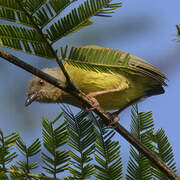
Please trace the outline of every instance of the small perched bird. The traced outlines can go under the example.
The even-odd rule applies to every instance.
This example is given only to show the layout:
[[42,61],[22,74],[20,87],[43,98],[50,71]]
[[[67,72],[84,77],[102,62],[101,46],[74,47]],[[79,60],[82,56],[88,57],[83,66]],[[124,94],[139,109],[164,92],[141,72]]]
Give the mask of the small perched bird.
[[[166,85],[165,81],[166,77],[155,67],[149,64],[143,60],[133,55],[129,55],[129,59],[124,63],[127,53],[120,51],[111,50],[115,53],[120,53],[121,57],[119,59],[115,58],[115,61],[104,63],[95,62],[97,67],[103,66],[104,68],[108,68],[113,70],[106,71],[102,71],[94,70],[90,68],[82,68],[71,63],[66,62],[64,66],[74,84],[83,92],[87,95],[94,100],[96,105],[100,105],[105,111],[110,110],[117,110],[120,112],[127,107],[135,103],[144,98],[164,93],[163,85]],[[45,103],[64,103],[76,106],[81,108],[82,104],[75,98],[69,94],[63,91],[43,80],[35,76],[33,76],[28,85],[27,92],[28,97],[25,104],[26,106],[30,104],[34,101]],[[52,76],[61,81],[66,82],[66,79],[59,67],[55,68],[49,68],[43,69],[44,72]],[[86,46],[80,48],[83,49],[89,48],[97,50],[97,52],[103,53],[105,51],[111,51],[110,49],[104,48],[97,46]],[[82,54],[79,56],[78,63],[80,58],[85,60],[90,57]],[[108,58],[106,55],[106,59]],[[92,64],[92,62],[88,64]]]

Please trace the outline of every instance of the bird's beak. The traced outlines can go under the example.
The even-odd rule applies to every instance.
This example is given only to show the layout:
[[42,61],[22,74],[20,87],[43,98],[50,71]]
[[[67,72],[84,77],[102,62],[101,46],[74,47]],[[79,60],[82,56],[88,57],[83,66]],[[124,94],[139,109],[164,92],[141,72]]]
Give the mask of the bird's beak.
[[27,106],[31,104],[31,103],[37,99],[38,95],[37,93],[33,93],[33,94],[28,95],[28,97],[25,102],[25,106]]

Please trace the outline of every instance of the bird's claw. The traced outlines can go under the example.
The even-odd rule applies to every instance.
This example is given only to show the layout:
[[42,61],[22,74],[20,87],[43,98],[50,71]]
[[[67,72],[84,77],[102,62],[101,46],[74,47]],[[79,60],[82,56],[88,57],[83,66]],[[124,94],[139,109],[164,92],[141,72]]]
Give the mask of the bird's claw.
[[96,98],[90,95],[87,95],[89,98],[93,103],[91,108],[85,107],[85,111],[92,111],[96,109],[96,108],[100,106],[99,102],[96,100]]
[[117,123],[120,119],[117,114],[116,112],[112,113],[107,112],[108,117],[109,115],[110,121],[107,127],[109,128],[113,128],[113,129],[117,127],[116,121]]
[[[109,115],[110,121],[107,127],[110,128],[116,128],[117,126],[116,121],[117,123],[120,119],[118,116],[119,112],[118,111],[116,112],[111,113],[107,112],[108,117]],[[91,93],[87,95],[89,98],[93,103],[91,108],[85,107],[85,111],[87,111],[87,112],[95,110],[96,108],[100,106],[99,102],[97,100],[94,96],[93,93]]]

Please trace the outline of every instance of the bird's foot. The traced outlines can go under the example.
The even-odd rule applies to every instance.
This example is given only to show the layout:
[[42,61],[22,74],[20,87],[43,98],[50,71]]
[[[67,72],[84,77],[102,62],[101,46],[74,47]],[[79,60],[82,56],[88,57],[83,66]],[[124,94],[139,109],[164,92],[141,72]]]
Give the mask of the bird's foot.
[[91,93],[87,95],[88,97],[93,103],[91,108],[85,107],[85,111],[92,111],[96,109],[96,108],[100,106],[99,102],[97,100],[94,96],[94,94],[91,94]]
[[118,116],[117,112],[115,112],[111,113],[107,112],[108,117],[109,115],[110,121],[107,127],[110,128],[116,128],[117,127],[116,122],[118,122],[120,119]]

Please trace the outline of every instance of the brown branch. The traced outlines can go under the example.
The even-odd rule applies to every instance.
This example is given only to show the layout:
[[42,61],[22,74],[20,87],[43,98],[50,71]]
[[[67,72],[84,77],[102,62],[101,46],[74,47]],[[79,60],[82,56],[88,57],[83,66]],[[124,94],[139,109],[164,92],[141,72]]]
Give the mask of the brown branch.
[[[70,78],[61,61],[60,62],[56,53],[39,27],[35,22],[34,19],[24,7],[22,3],[22,1],[18,0],[17,1],[19,4],[31,21],[34,27],[42,36],[46,42],[46,43],[54,55],[55,58],[57,63],[58,63],[66,78],[67,84],[67,86],[62,82],[51,76],[28,64],[24,62],[12,55],[0,50],[0,57],[1,57],[14,64],[35,75],[45,80],[51,84],[69,93],[81,101],[85,106],[89,107],[93,107],[91,100],[89,100],[87,96],[78,90],[72,83]],[[154,162],[157,167],[166,174],[167,174],[170,179],[180,180],[180,179],[176,173],[175,173],[160,159],[149,150],[136,139],[123,127],[117,122],[116,124],[115,122],[115,130],[120,134],[130,143],[138,150],[148,157],[147,158]],[[111,120],[104,111],[100,108],[96,108],[94,111],[96,114],[100,116],[104,123],[104,124],[108,125]]]
[[[49,180],[54,180],[55,178],[44,176],[40,174],[25,173],[21,171],[13,169],[1,168],[0,167],[0,172],[8,173],[17,175],[27,177],[31,177],[36,179]],[[56,178],[56,180],[64,180],[62,179]]]
[[77,89],[72,82],[67,72],[62,63],[59,59],[56,52],[52,47],[52,46],[47,39],[46,35],[42,32],[41,28],[39,28],[39,27],[35,21],[33,17],[26,9],[22,1],[23,0],[15,0],[17,1],[19,5],[22,9],[31,22],[33,26],[39,33],[42,37],[46,43],[48,47],[51,51],[54,56],[54,57],[56,60],[56,61],[60,67],[63,73],[66,78],[67,84],[69,86],[73,89],[74,89],[78,90]]
[[[2,50],[0,50],[0,57],[1,57],[13,64],[39,77],[40,78],[45,80],[51,84],[59,88],[75,97],[87,107],[93,107],[93,102],[84,94],[78,90],[79,91],[73,91],[75,90],[68,87],[62,82],[51,76],[32,66],[24,62],[18,58]],[[115,130],[122,136],[139,151],[142,153],[149,159],[164,173],[171,179],[176,180],[180,180],[180,177],[174,172],[158,157],[154,154],[139,141],[122,126],[117,122],[116,124],[115,122]],[[104,124],[108,126],[111,121],[111,120],[107,114],[100,107],[96,108],[95,108],[94,112],[102,119]]]

